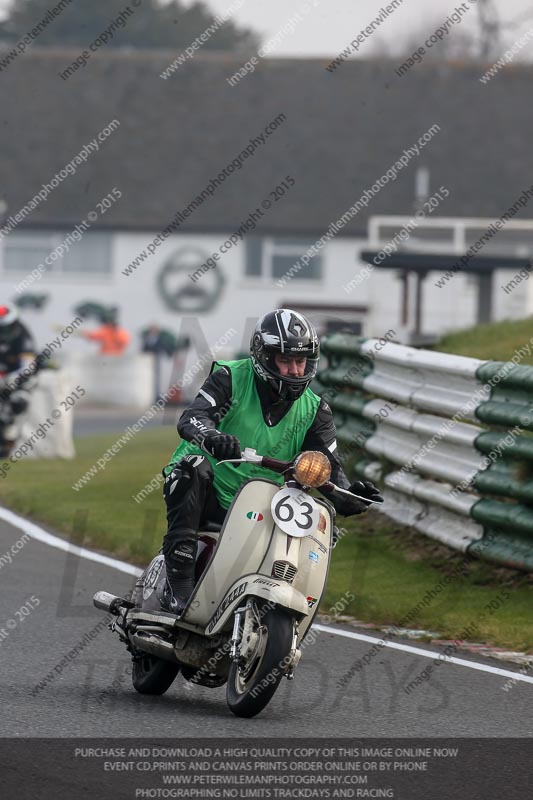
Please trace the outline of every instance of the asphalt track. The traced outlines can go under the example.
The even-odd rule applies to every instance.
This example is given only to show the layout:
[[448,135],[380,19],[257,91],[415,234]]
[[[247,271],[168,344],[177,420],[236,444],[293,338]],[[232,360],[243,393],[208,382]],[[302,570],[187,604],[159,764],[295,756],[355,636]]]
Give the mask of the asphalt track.
[[[116,636],[103,627],[91,639],[87,636],[105,616],[92,607],[92,595],[97,588],[119,593],[127,591],[135,578],[112,566],[89,560],[31,538],[13,555],[11,564],[2,558],[23,535],[21,528],[0,519],[0,737],[275,737],[529,737],[533,736],[532,702],[533,684],[520,676],[517,667],[458,653],[471,666],[443,663],[432,677],[407,695],[404,687],[430,663],[432,659],[410,651],[414,642],[394,641],[401,649],[382,648],[359,673],[351,667],[371,649],[372,643],[352,636],[368,637],[368,633],[344,626],[319,630],[316,642],[307,648],[292,683],[284,680],[268,707],[254,720],[237,719],[227,710],[224,689],[191,688],[180,676],[164,697],[139,696],[131,686],[128,655]],[[475,665],[512,672],[519,678],[510,691],[502,691],[508,676],[474,669]],[[62,669],[54,669],[82,640],[87,643]],[[430,644],[419,649],[439,653]],[[349,675],[343,686],[339,687],[339,678]]]

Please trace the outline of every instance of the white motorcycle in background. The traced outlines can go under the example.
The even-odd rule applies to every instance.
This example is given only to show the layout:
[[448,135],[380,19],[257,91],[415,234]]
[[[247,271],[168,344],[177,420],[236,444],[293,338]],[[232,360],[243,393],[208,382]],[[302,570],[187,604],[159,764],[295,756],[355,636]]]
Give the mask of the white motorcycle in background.
[[117,616],[109,627],[117,633],[133,656],[132,677],[134,689],[143,694],[164,694],[180,671],[185,679],[202,686],[217,687],[227,683],[227,702],[232,712],[241,717],[254,717],[269,703],[283,676],[292,679],[301,656],[300,646],[318,610],[328,576],[334,526],[334,508],[324,499],[311,497],[307,490],[319,487],[356,497],[371,506],[372,501],[351,494],[329,482],[331,465],[323,453],[306,451],[289,463],[259,455],[248,447],[234,463],[254,463],[285,476],[285,486],[262,478],[247,480],[236,494],[222,527],[210,524],[199,535],[195,588],[180,618],[160,609],[166,578],[164,557],[161,553],[154,558],[138,580],[130,601],[99,590],[93,597],[94,606]]

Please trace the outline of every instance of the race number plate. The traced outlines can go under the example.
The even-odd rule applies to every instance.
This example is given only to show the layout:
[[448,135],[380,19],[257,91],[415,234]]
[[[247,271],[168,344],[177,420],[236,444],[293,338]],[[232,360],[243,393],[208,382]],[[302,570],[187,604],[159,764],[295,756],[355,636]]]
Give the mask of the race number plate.
[[319,510],[313,499],[302,490],[295,488],[284,488],[275,494],[271,502],[271,512],[275,522],[285,533],[295,537],[303,537],[311,533],[317,528],[319,520]]

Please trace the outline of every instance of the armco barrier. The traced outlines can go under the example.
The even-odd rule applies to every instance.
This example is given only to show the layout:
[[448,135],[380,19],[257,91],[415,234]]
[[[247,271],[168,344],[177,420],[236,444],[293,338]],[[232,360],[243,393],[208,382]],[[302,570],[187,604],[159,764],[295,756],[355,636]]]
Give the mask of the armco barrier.
[[337,425],[340,457],[353,456],[357,474],[381,482],[385,497],[384,514],[456,549],[514,568],[533,572],[533,368],[515,363],[492,362],[412,348],[380,340],[337,334],[324,339],[322,350],[329,363],[321,370],[313,387],[332,407]]

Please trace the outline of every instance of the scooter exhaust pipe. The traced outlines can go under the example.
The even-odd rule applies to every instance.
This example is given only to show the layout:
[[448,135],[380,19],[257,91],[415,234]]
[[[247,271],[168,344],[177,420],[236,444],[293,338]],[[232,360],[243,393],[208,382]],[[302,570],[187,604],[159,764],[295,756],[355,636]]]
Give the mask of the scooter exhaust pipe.
[[141,631],[129,635],[130,642],[141,650],[149,654],[175,663],[179,663],[176,657],[173,644],[164,640],[153,634]]
[[93,603],[96,608],[114,614],[116,617],[120,611],[120,606],[128,605],[128,602],[123,598],[104,591],[97,591],[93,597]]

